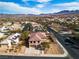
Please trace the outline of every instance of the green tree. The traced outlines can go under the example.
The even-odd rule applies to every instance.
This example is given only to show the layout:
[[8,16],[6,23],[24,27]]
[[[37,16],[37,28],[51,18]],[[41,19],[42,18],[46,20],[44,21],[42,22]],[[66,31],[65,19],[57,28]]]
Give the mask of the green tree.
[[33,29],[32,24],[30,23],[26,23],[28,24],[24,24],[24,27],[22,31],[32,31]]
[[24,40],[28,39],[29,31],[25,31],[21,33],[21,40],[26,41]]

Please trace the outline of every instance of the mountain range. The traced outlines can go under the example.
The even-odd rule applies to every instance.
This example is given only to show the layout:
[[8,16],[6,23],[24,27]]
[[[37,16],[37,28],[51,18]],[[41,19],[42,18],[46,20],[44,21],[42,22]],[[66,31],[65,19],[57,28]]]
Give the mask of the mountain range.
[[5,17],[13,16],[11,17],[16,17],[29,16],[45,16],[58,15],[63,15],[67,14],[65,15],[74,14],[78,14],[79,16],[79,10],[70,10],[72,11],[68,10],[64,10],[56,13],[51,13],[53,12],[46,14],[37,14],[39,15],[31,14],[0,14],[0,17],[4,17],[7,16]]
[[59,12],[54,13],[50,12],[52,13],[45,14],[41,14],[38,16],[44,16],[55,15],[64,15],[75,14],[79,14],[79,10],[70,10],[72,11],[68,10],[64,10]]
[[56,13],[53,14],[79,14],[79,10],[70,10],[72,11],[68,10],[64,10]]

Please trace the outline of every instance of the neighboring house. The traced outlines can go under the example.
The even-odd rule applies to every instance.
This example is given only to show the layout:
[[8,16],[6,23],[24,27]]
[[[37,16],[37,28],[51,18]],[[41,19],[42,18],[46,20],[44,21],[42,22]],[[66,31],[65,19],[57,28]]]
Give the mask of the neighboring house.
[[26,23],[31,23],[33,27],[38,26],[39,26],[41,25],[35,22],[31,22],[27,21],[24,23],[28,24]]
[[12,22],[7,22],[3,23],[3,26],[8,26],[12,25]]
[[19,43],[19,40],[20,34],[18,33],[14,34],[8,38],[10,39],[8,40],[11,40],[12,43],[17,44]]
[[18,23],[14,23],[11,27],[11,30],[16,30],[21,29],[21,24],[17,22]]
[[41,26],[37,26],[33,27],[33,32],[43,31],[43,27]]
[[0,31],[3,32],[8,32],[9,30],[9,28],[4,26],[1,28],[0,27]]
[[19,41],[20,34],[18,33],[16,33],[10,36],[6,39],[0,42],[0,45],[1,47],[12,48],[12,45],[18,45]]
[[72,34],[72,31],[69,29],[65,27],[63,27],[60,31],[59,33],[65,35],[65,34],[69,35]]
[[40,44],[42,43],[40,42],[44,42],[45,39],[46,41],[46,36],[45,32],[34,32],[36,33],[31,33],[30,35],[29,42],[29,46],[36,46]]

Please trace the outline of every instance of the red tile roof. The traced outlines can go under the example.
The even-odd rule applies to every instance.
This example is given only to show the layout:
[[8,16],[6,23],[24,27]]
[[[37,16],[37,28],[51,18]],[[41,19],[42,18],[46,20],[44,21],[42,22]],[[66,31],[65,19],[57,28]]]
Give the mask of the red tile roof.
[[43,40],[41,39],[46,37],[44,32],[34,32],[36,33],[32,33],[31,32],[29,41],[38,41]]

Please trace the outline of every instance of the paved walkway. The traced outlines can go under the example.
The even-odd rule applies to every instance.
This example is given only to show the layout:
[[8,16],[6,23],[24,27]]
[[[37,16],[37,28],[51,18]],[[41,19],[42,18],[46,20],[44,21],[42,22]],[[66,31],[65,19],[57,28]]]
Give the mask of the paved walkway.
[[36,50],[35,48],[29,47],[31,48],[26,48],[25,53],[25,55],[34,56],[43,54],[42,53],[42,51],[40,50]]

